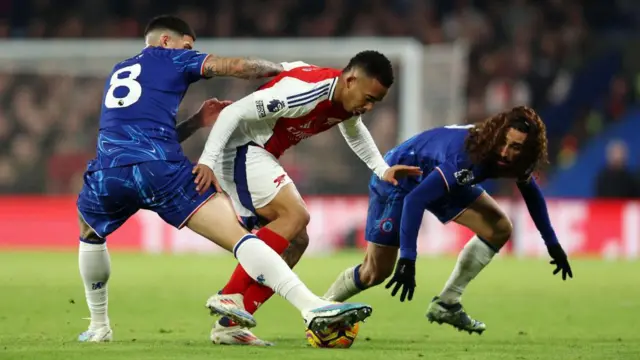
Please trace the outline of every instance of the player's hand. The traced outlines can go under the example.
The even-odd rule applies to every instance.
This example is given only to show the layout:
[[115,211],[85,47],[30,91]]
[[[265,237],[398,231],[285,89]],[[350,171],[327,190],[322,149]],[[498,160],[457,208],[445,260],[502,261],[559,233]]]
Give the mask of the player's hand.
[[385,171],[382,180],[383,180],[397,186],[398,184],[398,179],[401,179],[405,177],[412,176],[422,176],[422,171],[419,167],[403,165],[394,165]]
[[221,111],[227,106],[233,103],[233,101],[227,100],[219,100],[216,98],[205,100],[197,113],[197,118],[201,127],[207,127],[213,125],[217,119]]
[[415,260],[406,259],[400,258],[397,263],[394,275],[384,288],[388,289],[395,285],[391,293],[392,297],[396,295],[400,288],[402,288],[402,290],[399,301],[404,302],[406,297],[411,302],[416,285],[415,276]]
[[198,164],[193,167],[192,174],[196,175],[194,182],[196,185],[196,189],[201,195],[205,193],[210,187],[213,184],[215,188],[218,193],[223,193],[223,192],[211,168],[203,164]]
[[556,269],[553,271],[553,275],[555,275],[561,271],[562,271],[562,279],[566,281],[567,275],[571,278],[573,277],[572,270],[568,261],[567,255],[562,248],[560,244],[556,244],[552,245],[548,245],[547,248],[549,254],[553,260],[550,261],[550,264],[555,265]]

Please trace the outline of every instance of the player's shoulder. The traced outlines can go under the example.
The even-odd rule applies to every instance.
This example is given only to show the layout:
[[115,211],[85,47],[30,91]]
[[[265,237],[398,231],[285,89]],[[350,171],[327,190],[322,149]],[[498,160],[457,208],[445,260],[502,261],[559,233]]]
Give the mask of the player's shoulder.
[[202,53],[196,50],[190,49],[175,49],[169,48],[148,46],[142,50],[141,55],[144,56],[163,58],[170,58],[190,56],[202,55]]
[[292,78],[311,84],[323,83],[329,80],[332,80],[340,75],[341,70],[336,69],[332,68],[320,67],[312,65],[308,65],[304,66],[299,66],[283,72],[281,74],[283,78]]
[[310,104],[323,97],[330,97],[337,83],[337,77],[341,72],[338,70],[327,68],[322,68],[310,65],[311,66],[301,66],[281,73],[265,84],[258,89],[269,91],[270,96],[277,96],[282,98],[290,107],[295,105]]
[[183,65],[194,61],[197,57],[207,55],[195,50],[187,49],[169,49],[161,47],[152,47],[150,46],[145,48],[138,54],[118,64],[127,64],[133,62],[137,62],[149,66],[156,66],[164,64],[169,65]]

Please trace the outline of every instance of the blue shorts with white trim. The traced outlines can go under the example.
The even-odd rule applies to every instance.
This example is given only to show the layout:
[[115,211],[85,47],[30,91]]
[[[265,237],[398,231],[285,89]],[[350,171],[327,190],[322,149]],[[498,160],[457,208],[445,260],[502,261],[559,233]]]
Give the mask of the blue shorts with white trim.
[[[365,239],[369,242],[384,246],[399,247],[399,234],[404,202],[404,198],[408,192],[385,182],[373,174],[369,186],[369,204],[365,232]],[[414,209],[410,211],[428,211],[433,213],[443,224],[453,220],[474,202],[485,190],[480,186],[476,185],[460,188],[432,204],[426,209]]]
[[104,238],[120,227],[125,221],[139,210],[144,209],[156,212],[164,221],[177,228],[183,227],[194,212],[215,194],[215,188],[211,187],[205,194],[199,194],[194,183],[195,176],[192,172],[193,164],[186,158],[181,161],[151,161],[125,166],[92,171],[84,173],[84,184],[77,201],[78,210],[85,221],[100,237]]

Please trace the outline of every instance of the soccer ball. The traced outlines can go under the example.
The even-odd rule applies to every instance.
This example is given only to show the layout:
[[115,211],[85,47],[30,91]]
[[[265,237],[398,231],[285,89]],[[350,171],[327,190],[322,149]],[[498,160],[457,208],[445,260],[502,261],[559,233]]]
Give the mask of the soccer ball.
[[352,326],[339,326],[333,327],[321,332],[315,332],[309,329],[306,330],[306,337],[311,346],[317,348],[350,348],[358,335],[359,329],[359,324],[357,323]]

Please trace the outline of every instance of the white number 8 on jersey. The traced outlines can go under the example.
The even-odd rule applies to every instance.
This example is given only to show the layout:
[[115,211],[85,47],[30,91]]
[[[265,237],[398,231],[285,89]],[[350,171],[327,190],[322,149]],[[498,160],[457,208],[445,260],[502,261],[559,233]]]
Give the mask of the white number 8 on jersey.
[[[113,73],[110,80],[110,86],[105,96],[104,104],[108,108],[122,108],[130,106],[139,100],[142,92],[142,88],[139,82],[136,81],[141,72],[141,64],[133,64],[133,65],[122,68]],[[126,87],[128,91],[127,95],[121,98],[115,97],[114,92],[117,87]],[[128,77],[122,78],[117,77],[123,73],[128,73]]]

